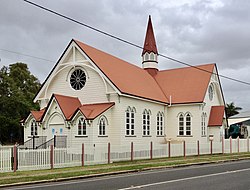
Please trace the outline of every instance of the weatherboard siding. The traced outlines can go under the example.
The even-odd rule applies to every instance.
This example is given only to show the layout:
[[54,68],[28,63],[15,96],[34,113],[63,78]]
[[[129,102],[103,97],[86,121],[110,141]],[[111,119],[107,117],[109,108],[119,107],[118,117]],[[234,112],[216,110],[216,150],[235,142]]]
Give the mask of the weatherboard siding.
[[89,77],[86,81],[84,88],[78,91],[73,89],[70,85],[69,80],[69,73],[73,66],[67,68],[63,70],[57,75],[55,76],[48,87],[47,98],[50,98],[53,93],[76,97],[78,97],[82,104],[96,103],[99,102],[107,102],[106,90],[104,82],[101,77],[97,72],[92,69],[88,68],[90,67],[85,67],[82,63],[82,66],[81,66],[86,73]]
[[[201,114],[201,105],[194,104],[192,105],[188,104],[186,105],[176,105],[169,107],[168,112],[168,118],[167,116],[168,121],[167,136],[168,140],[180,140],[191,141],[202,140],[201,137],[201,118],[200,120]],[[191,135],[189,136],[179,136],[179,116],[182,112],[185,116],[188,113],[190,113],[191,117]]]
[[[120,97],[120,103],[119,103],[115,105],[116,107],[114,115],[116,115],[115,119],[114,117],[114,122],[119,126],[120,142],[121,144],[125,144],[133,142],[136,143],[142,144],[146,143],[150,143],[152,141],[156,143],[165,143],[164,136],[160,137],[157,137],[156,130],[156,118],[157,114],[159,111],[164,113],[164,105],[162,105],[146,101],[133,98],[125,97]],[[126,136],[125,115],[126,109],[127,111],[128,106],[133,107],[135,107],[136,111],[135,116],[135,135],[133,136]],[[150,118],[150,136],[143,136],[142,115],[142,114],[145,109],[150,109],[151,113]]]

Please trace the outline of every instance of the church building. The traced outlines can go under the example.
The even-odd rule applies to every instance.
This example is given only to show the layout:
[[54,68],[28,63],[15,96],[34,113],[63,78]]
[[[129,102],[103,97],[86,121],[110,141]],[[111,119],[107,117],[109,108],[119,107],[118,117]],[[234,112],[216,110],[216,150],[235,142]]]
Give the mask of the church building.
[[47,141],[57,136],[65,136],[67,140],[67,147],[80,147],[82,143],[88,145],[110,143],[117,145],[128,144],[132,142],[139,144],[143,144],[151,142],[163,144],[169,141],[176,141],[207,142],[211,140],[218,142],[222,139],[226,125],[225,119],[225,104],[216,64],[206,64],[193,67],[186,67],[175,69],[159,70],[158,52],[150,15],[149,17],[142,55],[142,65],[139,67],[74,39],[73,38],[48,76],[33,101],[40,103],[40,111],[31,111],[29,116],[24,120],[24,141],[28,140],[32,137],[44,137]]

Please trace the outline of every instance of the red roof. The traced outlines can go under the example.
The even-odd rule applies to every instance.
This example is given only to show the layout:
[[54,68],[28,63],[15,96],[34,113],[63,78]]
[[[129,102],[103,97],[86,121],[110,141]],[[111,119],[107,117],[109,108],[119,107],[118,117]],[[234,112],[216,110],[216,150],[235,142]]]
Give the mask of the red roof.
[[154,34],[151,18],[151,16],[149,16],[148,24],[147,28],[146,35],[144,43],[144,47],[142,53],[142,55],[147,52],[149,53],[151,52],[155,52],[153,53],[158,54],[156,43],[155,39]]
[[86,119],[90,119],[90,120],[94,119],[104,112],[110,108],[114,105],[116,104],[113,102],[110,103],[104,103],[92,104],[88,104],[82,105],[79,109],[86,118]]
[[[79,41],[75,41],[78,45],[89,57],[106,76],[122,93],[157,101],[165,103],[169,103],[170,95],[172,100],[171,104],[190,103],[194,103],[203,102],[209,82],[211,77],[211,73],[215,69],[215,64],[210,64],[197,66],[198,69],[191,67],[159,71],[158,71],[152,75],[145,70],[141,68],[122,60],[104,52],[87,45]],[[208,71],[208,72],[201,71],[200,69]]]
[[210,115],[209,119],[208,126],[212,127],[213,126],[222,126],[224,114],[225,107],[223,106],[212,106],[211,108]]
[[64,115],[67,120],[69,120],[76,110],[78,108],[82,105],[81,104],[78,98],[76,97],[71,97],[62,95],[54,94],[54,96]]
[[[77,97],[73,97],[56,94],[53,94],[49,103],[48,103],[49,105],[52,101],[54,96],[60,108],[64,115],[67,120],[71,120],[77,112],[79,109],[81,112],[86,118],[87,119],[91,120],[94,119],[107,110],[116,104],[113,102],[104,103],[90,104],[86,104],[82,105]],[[43,109],[39,111],[31,111],[31,113],[35,119],[36,121],[40,122],[44,116],[45,114],[45,112],[49,106],[48,104],[47,108]]]
[[132,64],[99,50],[78,41],[75,41],[78,45],[96,65],[106,76],[122,93],[136,96],[165,103],[168,101],[164,94],[151,75],[145,70]]
[[158,84],[159,85],[166,96],[170,101],[170,95],[171,97],[171,103],[173,104],[188,103],[203,102],[207,89],[211,76],[211,72],[213,72],[215,65],[216,64],[206,64],[208,65],[203,65],[197,66],[197,68],[208,71],[209,72],[202,71],[192,67],[190,67],[160,71],[154,76]]
[[39,111],[31,111],[31,113],[36,121],[39,122],[40,122],[43,115],[45,111],[45,109],[43,109]]

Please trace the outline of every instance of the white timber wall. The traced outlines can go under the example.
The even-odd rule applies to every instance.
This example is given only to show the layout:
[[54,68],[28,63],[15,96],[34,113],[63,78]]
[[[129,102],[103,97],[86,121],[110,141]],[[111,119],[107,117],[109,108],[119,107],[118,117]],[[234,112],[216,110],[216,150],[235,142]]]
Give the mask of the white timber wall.
[[[33,121],[34,120],[35,120],[32,115],[31,113],[30,116],[28,118],[26,123],[24,127],[24,142],[28,140],[32,137],[31,134],[31,124]],[[43,130],[41,126],[39,125],[38,124],[37,129],[38,136],[42,136],[43,132]]]
[[[69,147],[80,148],[84,142],[84,144],[89,147],[94,147],[98,145],[106,144],[110,142],[112,143],[112,139],[114,128],[112,121],[111,113],[113,108],[110,108],[110,109],[106,111],[102,114],[89,123],[87,121],[87,128],[86,135],[78,135],[78,119],[84,116],[80,113],[78,113],[75,119],[72,123],[70,129],[70,133],[68,136],[68,145]],[[103,117],[107,118],[106,128],[106,135],[104,136],[99,136],[99,120]]]
[[[39,99],[41,109],[47,106],[48,101],[53,93],[58,94],[70,96],[77,97],[79,98],[82,104],[90,103],[107,102],[107,92],[114,92],[114,90],[104,78],[102,74],[88,58],[73,43],[67,50],[61,61],[60,61],[43,87],[38,94],[39,96],[35,99]],[[71,74],[75,68],[81,68],[85,73],[87,78],[85,86],[80,90],[74,90],[71,86],[69,80]]]
[[69,79],[73,66],[71,66],[61,71],[51,82],[48,88],[47,94],[47,98],[50,98],[53,93],[58,94],[69,96],[78,97],[82,104],[102,102],[107,102],[107,99],[105,86],[104,82],[98,73],[94,70],[82,64],[79,66],[81,64],[77,64],[78,66],[76,67],[80,68],[85,71],[85,73],[87,76],[86,82],[84,87],[80,90],[74,90],[71,86],[69,82]]
[[[140,143],[145,144],[143,143],[148,143],[152,141],[156,143],[165,143],[165,140],[164,135],[160,137],[157,137],[156,128],[156,120],[157,114],[159,111],[163,113],[164,113],[164,118],[166,118],[167,110],[164,109],[165,106],[160,104],[138,99],[128,97],[120,96],[120,97],[113,95],[111,98],[112,101],[115,101],[116,104],[112,111],[112,122],[114,126],[114,130],[112,132],[112,136],[111,140],[117,144],[127,144],[131,142]],[[129,106],[136,109],[135,118],[135,127],[134,136],[126,136],[125,114],[127,109]],[[143,136],[143,129],[142,122],[143,112],[145,109],[151,111],[150,120],[150,136]],[[164,127],[162,128],[166,128],[166,122],[164,122]]]
[[[176,140],[183,141],[181,140],[189,141],[204,140],[201,136],[201,113],[202,105],[196,104],[188,104],[184,105],[175,105],[168,108],[168,115],[167,117],[168,125],[167,129],[166,134],[168,140]],[[189,136],[179,136],[179,114],[181,113],[184,115],[188,113],[191,115],[191,135]]]

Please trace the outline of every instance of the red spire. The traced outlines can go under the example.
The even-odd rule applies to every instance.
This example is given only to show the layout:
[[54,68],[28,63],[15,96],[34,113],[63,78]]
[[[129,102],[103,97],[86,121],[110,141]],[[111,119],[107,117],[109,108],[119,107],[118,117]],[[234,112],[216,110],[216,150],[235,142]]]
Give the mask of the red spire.
[[149,53],[151,52],[155,52],[153,53],[158,54],[156,43],[154,35],[153,28],[151,20],[151,16],[149,14],[149,17],[147,29],[146,35],[144,43],[144,48],[142,54],[142,55],[147,52]]

